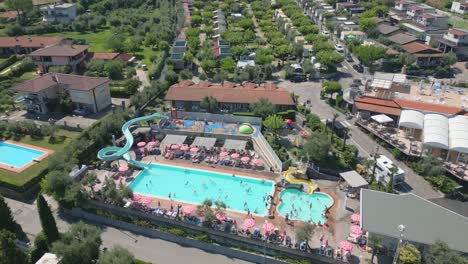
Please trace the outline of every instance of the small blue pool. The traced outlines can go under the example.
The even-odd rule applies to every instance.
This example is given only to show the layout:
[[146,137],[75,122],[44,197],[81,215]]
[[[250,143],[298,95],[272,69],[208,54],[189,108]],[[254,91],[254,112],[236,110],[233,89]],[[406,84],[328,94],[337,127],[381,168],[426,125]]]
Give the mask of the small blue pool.
[[286,189],[280,193],[281,202],[277,209],[280,214],[284,217],[288,214],[289,219],[294,220],[299,220],[312,223],[318,224],[319,222],[323,225],[326,221],[326,218],[324,216],[326,209],[332,205],[334,201],[330,196],[324,193],[317,192],[309,195],[298,190],[294,189]]
[[0,142],[0,163],[12,167],[20,168],[23,167],[29,163],[45,154],[43,151],[36,150],[21,146],[4,142]]
[[248,210],[253,214],[262,215],[266,215],[267,211],[265,202],[268,195],[273,195],[274,189],[274,181],[263,180],[242,176],[216,172],[161,164],[150,164],[148,168],[143,170],[129,186],[135,193],[167,199],[170,197],[172,200],[196,204],[200,204],[206,199],[210,199],[214,202],[218,200],[224,202],[230,210],[245,212]]

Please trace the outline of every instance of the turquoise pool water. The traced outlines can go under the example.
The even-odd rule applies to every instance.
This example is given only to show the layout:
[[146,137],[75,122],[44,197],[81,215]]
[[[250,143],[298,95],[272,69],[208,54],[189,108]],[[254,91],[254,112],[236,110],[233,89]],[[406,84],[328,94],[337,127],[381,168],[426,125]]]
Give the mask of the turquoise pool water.
[[280,193],[280,197],[281,201],[282,201],[278,207],[278,212],[284,217],[288,214],[290,220],[300,220],[306,222],[316,223],[320,223],[324,224],[326,221],[324,214],[326,209],[333,204],[333,199],[328,195],[320,192],[311,194],[312,195],[307,194],[295,189],[286,189]]
[[17,145],[11,144],[4,142],[0,142],[0,163],[18,168],[20,168],[26,165],[44,154],[44,152]]
[[244,212],[248,210],[253,214],[262,215],[267,214],[264,197],[267,195],[273,195],[274,185],[274,181],[263,181],[258,179],[236,175],[234,178],[231,174],[227,174],[203,170],[185,168],[181,167],[152,163],[148,168],[143,170],[129,186],[136,193],[168,199],[170,194],[172,200],[196,204],[200,204],[206,199],[211,199],[213,202],[217,200],[223,201],[229,209]]

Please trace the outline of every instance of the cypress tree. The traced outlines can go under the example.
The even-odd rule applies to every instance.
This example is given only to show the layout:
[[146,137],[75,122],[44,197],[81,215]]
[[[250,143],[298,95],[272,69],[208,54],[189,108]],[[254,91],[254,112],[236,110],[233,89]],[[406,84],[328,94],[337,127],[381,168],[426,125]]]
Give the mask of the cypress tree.
[[48,204],[42,195],[39,195],[37,201],[38,212],[39,214],[41,225],[45,236],[49,245],[56,241],[59,237],[59,233],[57,227],[55,219]]
[[18,225],[15,221],[13,217],[10,209],[5,200],[3,196],[0,195],[0,229],[5,229],[14,233],[18,233]]

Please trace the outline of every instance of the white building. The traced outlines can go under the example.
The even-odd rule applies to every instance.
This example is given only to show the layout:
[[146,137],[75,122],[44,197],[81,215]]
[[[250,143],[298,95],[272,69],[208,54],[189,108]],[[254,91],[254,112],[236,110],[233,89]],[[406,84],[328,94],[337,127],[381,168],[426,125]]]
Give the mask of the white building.
[[63,3],[61,4],[53,4],[45,6],[40,8],[40,10],[43,15],[43,22],[51,23],[54,22],[58,22],[65,23],[70,22],[75,20],[77,15],[77,9],[75,4],[69,3]]
[[468,1],[454,1],[453,3],[452,1],[451,12],[459,14],[468,14]]
[[[405,179],[405,172],[401,168],[397,166],[386,156],[381,155],[376,159],[375,170],[375,177],[377,181],[384,184],[389,183],[393,176],[393,184],[396,185],[403,183]],[[374,172],[374,168],[372,165],[369,169],[369,172],[372,173]],[[372,159],[374,158],[369,158]]]
[[61,262],[60,258],[56,255],[52,253],[46,253],[34,264],[57,264],[61,263]]

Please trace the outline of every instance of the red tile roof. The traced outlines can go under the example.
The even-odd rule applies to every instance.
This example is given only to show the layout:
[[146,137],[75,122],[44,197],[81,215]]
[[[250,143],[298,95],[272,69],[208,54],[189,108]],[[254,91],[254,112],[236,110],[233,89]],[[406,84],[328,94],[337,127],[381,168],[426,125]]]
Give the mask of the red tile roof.
[[14,47],[18,46],[26,48],[39,48],[57,44],[64,40],[64,38],[60,37],[0,37],[0,47]]
[[423,10],[423,7],[422,7],[418,5],[415,5],[408,7],[408,9],[415,10]]
[[396,116],[399,116],[401,112],[401,109],[397,108],[381,106],[377,105],[355,102],[355,105],[358,110],[362,110],[371,112],[384,114]]
[[432,48],[432,47],[422,43],[417,42],[413,42],[401,46],[402,49],[410,53],[419,53],[425,51],[431,51],[434,53],[441,53],[438,49]]
[[467,35],[468,33],[468,31],[466,31],[459,29],[452,28],[447,31],[450,33],[456,35]]
[[391,107],[395,108],[399,108],[400,106],[392,100],[388,100],[374,97],[366,96],[362,96],[364,97],[355,98],[355,102],[378,105],[383,106]]
[[0,13],[0,17],[5,18],[11,20],[13,20],[17,18],[18,14],[16,11],[8,11],[6,12]]
[[262,98],[266,98],[272,103],[276,105],[295,105],[295,104],[288,91],[270,84],[266,84],[261,86],[251,83],[235,86],[231,83],[220,85],[211,83],[206,81],[191,85],[187,82],[182,82],[171,86],[166,95],[165,100],[172,101],[187,101],[198,102],[202,101],[205,96],[214,96],[219,103],[243,103],[247,104],[257,102]]
[[23,92],[29,92],[33,93],[41,91],[59,84],[65,85],[67,89],[86,91],[91,90],[107,82],[109,82],[109,78],[91,77],[69,74],[55,73],[48,73],[42,76],[29,80],[25,81],[12,87],[11,89],[16,91]]
[[30,56],[64,56],[66,57],[75,56],[87,50],[88,50],[89,46],[87,45],[68,45],[58,44],[60,45],[55,45],[42,48],[30,53]]
[[427,19],[428,18],[432,18],[436,17],[428,13],[423,13],[425,14],[422,14],[419,16]]
[[406,108],[420,110],[429,112],[433,112],[437,113],[446,114],[452,115],[461,113],[465,110],[462,108],[454,107],[439,105],[413,101],[400,99],[395,99],[394,101],[403,108]]
[[96,52],[92,53],[88,53],[90,54],[88,55],[90,59],[110,60],[112,60],[116,58],[120,53],[107,53]]

